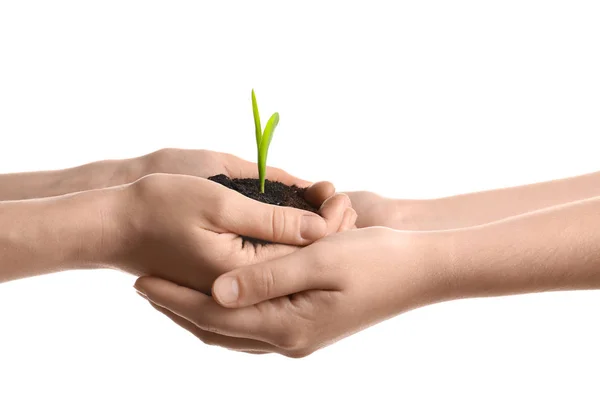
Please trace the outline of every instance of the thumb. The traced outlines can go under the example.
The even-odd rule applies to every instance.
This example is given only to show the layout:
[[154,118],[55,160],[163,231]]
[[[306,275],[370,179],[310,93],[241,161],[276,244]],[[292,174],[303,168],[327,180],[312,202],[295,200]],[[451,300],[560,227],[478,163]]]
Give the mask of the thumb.
[[222,275],[213,282],[212,295],[216,302],[225,307],[236,308],[252,305],[268,300],[312,289],[325,289],[334,290],[339,289],[329,273],[317,272],[318,259],[310,254],[309,247],[278,259],[237,269]]
[[218,223],[221,229],[243,236],[275,243],[302,246],[307,245],[325,236],[328,230],[328,225],[326,220],[316,213],[291,207],[271,205],[254,200],[234,192],[228,194],[225,208],[226,212],[218,213],[220,217]]

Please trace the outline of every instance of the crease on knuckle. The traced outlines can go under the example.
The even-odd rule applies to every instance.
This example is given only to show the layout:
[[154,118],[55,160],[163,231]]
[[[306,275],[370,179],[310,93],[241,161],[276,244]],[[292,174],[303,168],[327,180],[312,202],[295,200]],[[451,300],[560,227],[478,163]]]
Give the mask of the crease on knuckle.
[[264,268],[260,270],[260,274],[257,278],[258,282],[257,281],[260,292],[259,295],[264,299],[270,299],[274,294],[274,290],[276,282],[275,281],[275,276],[271,268]]
[[285,233],[286,228],[286,224],[285,213],[280,208],[276,207],[272,207],[272,211],[270,215],[271,219],[271,226],[273,238],[273,242],[281,242]]

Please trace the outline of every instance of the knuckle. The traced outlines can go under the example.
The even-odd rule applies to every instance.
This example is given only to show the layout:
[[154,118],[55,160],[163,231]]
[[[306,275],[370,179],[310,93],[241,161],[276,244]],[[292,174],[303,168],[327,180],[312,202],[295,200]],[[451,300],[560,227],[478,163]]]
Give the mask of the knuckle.
[[163,171],[168,167],[171,162],[171,160],[175,158],[176,149],[170,148],[163,148],[147,155],[148,163],[150,167],[149,170],[155,172],[159,172]]
[[212,194],[211,201],[211,212],[206,216],[215,224],[219,224],[223,222],[228,220],[231,212],[231,204],[229,196],[227,196],[225,191],[219,190]]
[[341,202],[348,207],[351,206],[351,202],[350,198],[347,194],[343,193],[338,193],[334,196],[338,196]]
[[176,151],[176,149],[172,148],[163,148],[156,151],[155,154],[157,157],[157,158],[165,160],[171,158],[174,154]]
[[298,359],[304,358],[312,354],[315,351],[309,350],[295,350],[297,351],[292,351],[285,353],[285,356],[289,358]]
[[264,299],[270,299],[274,292],[275,282],[275,277],[273,271],[269,268],[262,268],[255,274],[254,279],[255,286],[257,290],[259,296]]
[[300,353],[306,350],[308,346],[309,339],[302,329],[296,328],[297,329],[287,331],[279,336],[277,345],[282,349],[287,351],[289,353]]
[[270,215],[273,239],[274,242],[281,242],[285,233],[286,229],[286,216],[284,210],[280,208],[276,207],[272,207],[272,211]]

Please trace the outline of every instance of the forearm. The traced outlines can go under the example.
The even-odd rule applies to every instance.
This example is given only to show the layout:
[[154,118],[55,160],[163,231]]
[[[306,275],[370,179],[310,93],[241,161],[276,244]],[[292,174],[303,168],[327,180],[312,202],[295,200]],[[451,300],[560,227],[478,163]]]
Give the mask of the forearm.
[[63,194],[115,186],[131,182],[143,176],[143,170],[145,166],[145,159],[141,157],[132,159],[100,161],[72,168],[60,170],[8,174],[0,175],[0,201],[29,199],[56,196]]
[[553,207],[474,228],[439,233],[446,244],[441,247],[448,251],[439,265],[447,279],[447,298],[489,296],[557,290],[596,289],[600,287],[600,196],[590,199]]
[[0,202],[0,282],[76,268],[96,267],[104,264],[115,253],[118,236],[114,217],[116,189],[84,192],[63,196],[21,201]]
[[572,202],[593,197],[600,196],[600,172],[563,179],[527,185],[460,195],[427,201],[428,218],[418,221],[422,230],[435,229],[453,229],[479,225],[521,214],[553,206]]
[[396,199],[386,198],[370,192],[348,192],[354,207],[359,213],[357,227],[382,226],[401,230],[424,231],[454,229],[476,226],[545,208],[593,197],[600,196],[600,172],[580,176],[528,185],[471,193],[435,199],[418,200]]

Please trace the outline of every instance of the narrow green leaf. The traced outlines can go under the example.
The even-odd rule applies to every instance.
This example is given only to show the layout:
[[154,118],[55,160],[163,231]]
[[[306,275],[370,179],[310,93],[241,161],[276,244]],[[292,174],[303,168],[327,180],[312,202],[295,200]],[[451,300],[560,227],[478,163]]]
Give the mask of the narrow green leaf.
[[252,104],[253,112],[255,127],[256,142],[257,146],[257,151],[260,147],[260,146],[262,135],[262,131],[259,113],[256,99],[254,91],[254,89],[252,89]]
[[276,111],[271,117],[268,121],[264,130],[259,148],[259,171],[260,187],[261,193],[264,193],[264,187],[266,175],[266,163],[267,159],[268,151],[275,129],[278,124],[279,120],[279,115]]

